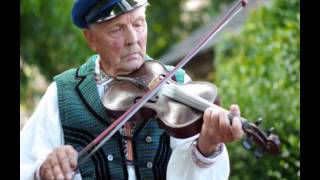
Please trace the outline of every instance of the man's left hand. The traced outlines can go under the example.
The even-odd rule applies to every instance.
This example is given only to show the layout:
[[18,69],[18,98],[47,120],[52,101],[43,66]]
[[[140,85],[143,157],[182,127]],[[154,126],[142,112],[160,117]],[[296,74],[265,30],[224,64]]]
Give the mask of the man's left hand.
[[[230,112],[219,108],[210,107],[205,110],[203,118],[203,123],[200,135],[198,141],[197,145],[200,152],[206,156],[209,156],[215,152],[217,148],[219,143],[228,143],[237,140],[241,138],[243,134],[241,122],[239,118],[240,116],[240,108],[236,105],[230,105]],[[234,117],[231,124],[227,114],[230,113]]]

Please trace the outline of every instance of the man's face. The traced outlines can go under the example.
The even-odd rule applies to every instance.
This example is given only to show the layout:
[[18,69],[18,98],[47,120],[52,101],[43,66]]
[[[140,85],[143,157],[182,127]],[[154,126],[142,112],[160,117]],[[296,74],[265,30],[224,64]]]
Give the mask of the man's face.
[[99,54],[101,58],[101,64],[104,71],[109,74],[113,75],[128,74],[139,68],[144,62],[144,57],[146,53],[147,31],[147,24],[145,18],[145,7],[141,7],[132,11],[119,16],[113,19],[103,22],[94,24],[88,29],[84,30],[84,34],[89,44],[89,46]]

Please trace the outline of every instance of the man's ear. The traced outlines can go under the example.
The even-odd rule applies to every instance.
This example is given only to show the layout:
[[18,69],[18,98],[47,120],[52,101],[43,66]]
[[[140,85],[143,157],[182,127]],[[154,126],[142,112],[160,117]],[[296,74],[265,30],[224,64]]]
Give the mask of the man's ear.
[[87,42],[89,47],[94,51],[96,51],[96,40],[95,36],[94,36],[92,31],[89,29],[84,29],[83,32],[83,34]]

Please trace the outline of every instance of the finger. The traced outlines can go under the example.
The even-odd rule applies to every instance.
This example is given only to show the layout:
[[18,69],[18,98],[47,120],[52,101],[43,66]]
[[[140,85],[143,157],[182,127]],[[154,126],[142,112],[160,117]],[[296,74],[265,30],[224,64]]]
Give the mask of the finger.
[[56,164],[52,166],[53,174],[55,178],[55,179],[59,180],[63,180],[64,178],[63,172],[62,171],[59,165],[60,164]]
[[243,135],[242,125],[241,122],[240,118],[236,117],[233,120],[234,123],[231,127],[231,132],[233,136],[233,140],[237,140],[241,138]]
[[212,111],[212,108],[207,108],[204,113],[204,118],[203,116],[204,122],[205,123],[209,123],[206,121],[209,121]]
[[219,115],[219,120],[220,118],[219,125],[219,129],[220,127],[219,131],[221,132],[220,134],[222,138],[223,143],[224,142],[228,142],[230,138],[231,136],[232,138],[232,134],[229,132],[231,132],[231,128],[230,121],[228,116],[228,112],[224,111],[221,111]]
[[55,150],[51,153],[48,156],[47,161],[50,165],[50,167],[52,174],[55,180],[56,179],[63,179],[63,174],[61,168],[60,170],[60,166],[57,155],[58,152],[57,149]]
[[207,108],[204,113],[203,118],[203,122],[201,130],[202,135],[203,134],[208,134],[208,130],[209,130],[211,129],[208,129],[210,120],[210,115],[212,111],[212,110],[211,108]]
[[224,111],[220,111],[219,116],[219,127],[221,132],[224,132],[221,134],[227,135],[226,131],[227,132],[229,132],[231,127],[230,126],[230,121],[228,116],[228,112]]
[[49,163],[43,162],[45,163],[41,166],[40,171],[40,175],[41,179],[45,179],[52,180],[54,179],[54,176],[52,171],[51,166]]
[[78,160],[78,153],[72,146],[68,145],[67,146],[66,151],[69,158],[70,168],[71,166],[72,172],[68,173],[66,177],[67,179],[68,180],[74,179],[73,178],[76,173],[77,166]]
[[66,151],[68,150],[66,150],[67,148],[65,147],[60,149],[59,149],[57,153],[57,155],[60,167],[64,175],[67,179],[71,179],[72,175],[71,177],[72,170],[70,166],[69,158]]
[[67,144],[66,151],[67,155],[69,159],[70,166],[72,170],[75,170],[77,166],[78,154],[78,153],[72,146],[68,145]]
[[238,105],[234,104],[233,103],[230,107],[230,112],[233,117],[240,117],[240,113],[241,115],[240,110],[240,109]]
[[52,171],[50,170],[51,171],[47,171],[44,175],[44,179],[47,180],[54,180],[55,178]]
[[220,120],[219,115],[220,111],[219,110],[214,108],[213,110],[212,108],[212,111],[210,115],[210,120],[208,124],[209,127],[215,131],[219,131],[218,130],[220,127]]

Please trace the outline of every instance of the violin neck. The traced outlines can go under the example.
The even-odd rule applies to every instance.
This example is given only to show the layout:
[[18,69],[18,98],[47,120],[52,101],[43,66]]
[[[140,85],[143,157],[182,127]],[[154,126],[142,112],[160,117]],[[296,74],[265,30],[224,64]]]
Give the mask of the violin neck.
[[[217,108],[224,111],[228,112],[228,117],[230,120],[233,119],[233,115],[227,110],[217,105],[216,105],[209,101],[201,97],[191,93],[185,91],[178,85],[171,82],[167,82],[161,90],[161,94],[181,103],[191,107],[202,112],[203,112],[208,108],[210,107]],[[242,124],[246,122],[247,121],[244,117],[239,117]]]
[[207,100],[199,96],[186,92],[179,87],[180,86],[173,83],[169,83],[164,86],[161,91],[162,94],[181,103],[189,106],[193,108],[202,112],[203,112],[209,107],[215,107],[223,109],[219,106],[218,106]]

